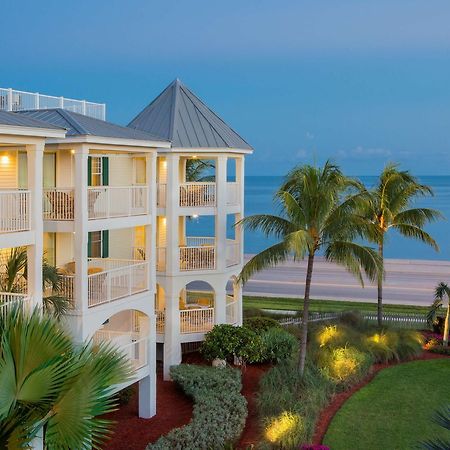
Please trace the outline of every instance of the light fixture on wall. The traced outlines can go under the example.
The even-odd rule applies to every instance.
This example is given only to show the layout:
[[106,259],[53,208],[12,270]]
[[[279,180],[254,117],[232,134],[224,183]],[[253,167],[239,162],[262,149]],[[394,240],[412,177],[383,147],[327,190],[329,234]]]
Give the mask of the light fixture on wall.
[[10,160],[9,156],[7,155],[3,155],[0,160],[2,165],[8,165]]
[[199,215],[197,214],[193,214],[191,217],[194,219],[198,219]]
[[75,154],[75,150],[73,149],[69,151],[72,153],[70,154]]

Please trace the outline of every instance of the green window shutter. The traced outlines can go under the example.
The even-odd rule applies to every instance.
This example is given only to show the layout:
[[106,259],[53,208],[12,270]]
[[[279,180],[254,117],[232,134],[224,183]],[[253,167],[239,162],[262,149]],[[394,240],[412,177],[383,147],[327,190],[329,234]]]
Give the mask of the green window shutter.
[[92,258],[92,252],[91,243],[92,239],[91,232],[88,232],[88,247],[87,251],[89,259],[91,256]]
[[102,257],[104,258],[108,258],[109,256],[109,230],[105,230],[103,231],[102,232]]
[[92,184],[92,157],[89,156],[88,159],[88,186],[91,186]]
[[109,158],[107,157],[102,157],[102,185],[104,186],[108,186],[109,184]]

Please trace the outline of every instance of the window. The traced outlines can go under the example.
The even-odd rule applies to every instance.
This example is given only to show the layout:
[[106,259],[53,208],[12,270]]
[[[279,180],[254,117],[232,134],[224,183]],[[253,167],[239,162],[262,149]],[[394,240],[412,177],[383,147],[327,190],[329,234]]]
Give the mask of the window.
[[93,186],[101,186],[102,184],[102,175],[103,173],[102,168],[103,170],[102,158],[100,157],[91,157],[91,176],[90,185]]
[[109,232],[110,231],[106,230],[101,231],[89,232],[88,237],[88,257],[95,258],[107,258],[109,255]]
[[43,239],[44,255],[46,259],[49,264],[55,266],[56,264],[56,233],[44,233],[43,235]]

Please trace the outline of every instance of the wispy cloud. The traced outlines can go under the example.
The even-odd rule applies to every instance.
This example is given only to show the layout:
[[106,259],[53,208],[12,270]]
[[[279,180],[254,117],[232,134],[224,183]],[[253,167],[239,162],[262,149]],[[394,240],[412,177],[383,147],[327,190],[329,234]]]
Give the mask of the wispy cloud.
[[359,159],[382,158],[388,158],[392,156],[391,150],[384,148],[369,148],[361,146],[348,150],[338,150],[337,156],[341,159],[346,159],[355,158]]

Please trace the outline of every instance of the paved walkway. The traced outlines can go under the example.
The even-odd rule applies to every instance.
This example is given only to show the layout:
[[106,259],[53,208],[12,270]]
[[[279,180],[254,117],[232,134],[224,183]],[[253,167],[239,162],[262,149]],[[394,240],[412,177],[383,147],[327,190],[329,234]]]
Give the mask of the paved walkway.
[[[434,288],[438,282],[443,281],[450,283],[450,262],[444,261],[410,260],[397,260],[391,259],[385,261],[386,269],[386,278],[384,288],[384,302],[394,304],[421,305],[428,306],[433,299]],[[376,302],[377,294],[376,286],[366,281],[364,289],[357,280],[343,268],[325,261],[318,257],[314,267],[311,295],[312,298]],[[244,287],[244,294],[249,295],[276,296],[285,297],[303,297],[306,268],[306,260],[298,262],[291,261],[282,265],[259,273],[250,280]]]

